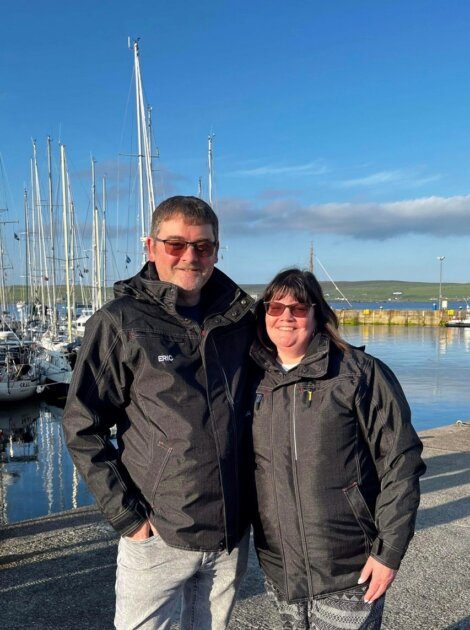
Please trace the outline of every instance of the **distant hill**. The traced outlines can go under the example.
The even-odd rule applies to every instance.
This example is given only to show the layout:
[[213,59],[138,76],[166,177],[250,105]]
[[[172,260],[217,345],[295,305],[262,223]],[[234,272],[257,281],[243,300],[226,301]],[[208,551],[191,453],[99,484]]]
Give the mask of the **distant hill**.
[[[337,285],[348,300],[352,302],[382,301],[397,298],[403,301],[437,301],[439,293],[439,283],[411,282],[389,280],[371,280],[369,281],[336,281]],[[470,301],[470,283],[442,283],[442,297],[449,300]],[[15,285],[7,288],[7,301],[14,303],[25,298],[23,286]],[[333,301],[341,297],[338,292],[330,281],[320,282],[328,300]],[[241,284],[242,288],[250,294],[261,296],[266,284]],[[65,287],[59,286],[56,291],[60,301],[65,302]],[[108,299],[112,297],[112,287],[107,288]],[[85,294],[90,294],[90,287],[84,287]]]
[[[439,283],[433,283],[397,281],[393,280],[372,280],[368,281],[336,281],[336,284],[347,299],[352,302],[381,301],[397,298],[401,301],[437,301],[439,293]],[[442,283],[442,295],[444,299],[453,300],[470,301],[470,283]],[[330,280],[320,283],[328,300],[333,301],[341,297]],[[266,285],[258,284],[241,285],[243,289],[252,295],[261,295]]]

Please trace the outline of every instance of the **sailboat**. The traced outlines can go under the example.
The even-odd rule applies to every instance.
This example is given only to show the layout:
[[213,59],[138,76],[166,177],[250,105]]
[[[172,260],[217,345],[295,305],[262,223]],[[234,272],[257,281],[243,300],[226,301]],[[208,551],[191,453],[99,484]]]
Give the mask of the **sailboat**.
[[32,355],[32,348],[28,345],[22,342],[14,331],[6,329],[7,330],[0,330],[0,401],[19,401],[30,397],[34,395],[38,389],[39,379],[37,368]]

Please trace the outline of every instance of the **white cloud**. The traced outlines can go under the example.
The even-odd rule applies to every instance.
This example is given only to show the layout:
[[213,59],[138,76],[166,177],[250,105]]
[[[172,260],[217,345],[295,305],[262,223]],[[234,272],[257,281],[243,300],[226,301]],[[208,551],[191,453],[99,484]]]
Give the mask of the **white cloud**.
[[254,168],[237,170],[227,174],[233,176],[247,176],[251,177],[266,176],[289,175],[320,175],[329,171],[321,160],[316,160],[305,164],[291,165],[286,165],[282,166],[278,165],[267,165]]
[[283,199],[258,207],[244,199],[221,200],[218,206],[218,210],[222,224],[226,230],[241,234],[263,234],[278,232],[292,232],[327,233],[348,236],[359,239],[382,240],[410,233],[439,236],[449,236],[470,234],[470,195],[449,197],[428,197],[391,202],[351,203],[338,203],[314,204],[303,206],[298,201]]
[[346,180],[339,182],[339,186],[345,188],[375,186],[403,179],[403,172],[399,170],[394,171],[383,171],[360,178],[355,178]]
[[427,175],[423,175],[421,169],[396,169],[398,170],[381,171],[364,177],[349,179],[338,182],[339,188],[372,187],[370,188],[391,184],[399,185],[402,187],[413,187],[422,186],[434,181],[441,179],[441,174]]

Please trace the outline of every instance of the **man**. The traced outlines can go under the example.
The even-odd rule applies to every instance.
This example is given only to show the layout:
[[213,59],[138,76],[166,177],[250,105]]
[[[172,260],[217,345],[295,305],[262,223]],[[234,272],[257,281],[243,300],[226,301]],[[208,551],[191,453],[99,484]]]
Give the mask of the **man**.
[[[147,239],[149,261],[135,278],[115,284],[115,297],[87,321],[86,332],[72,380],[63,421],[67,443],[76,464],[106,517],[120,535],[116,588],[116,628],[166,629],[182,592],[181,629],[226,629],[240,581],[246,569],[248,548],[248,521],[240,495],[244,472],[242,446],[244,427],[242,408],[248,351],[252,337],[251,299],[215,266],[218,248],[218,220],[211,207],[198,198],[178,196],[162,201],[153,214],[151,235]],[[117,424],[117,449],[110,440],[110,427]]]

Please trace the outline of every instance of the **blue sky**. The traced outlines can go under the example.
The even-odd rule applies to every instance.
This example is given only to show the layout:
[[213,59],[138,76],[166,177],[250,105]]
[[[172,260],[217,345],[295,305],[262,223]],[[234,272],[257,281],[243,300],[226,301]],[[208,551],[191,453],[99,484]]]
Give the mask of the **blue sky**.
[[[28,2],[2,3],[0,63],[0,148],[6,177],[0,181],[0,207],[9,206],[9,217],[22,221],[24,185],[28,188],[32,137],[36,139],[45,192],[45,147],[48,134],[53,138],[55,171],[58,167],[58,141],[66,144],[73,195],[85,236],[90,230],[90,154],[96,158],[98,177],[106,173],[108,184],[108,226],[114,235],[110,279],[128,274],[123,263],[135,240],[135,196],[128,175],[133,159],[122,156],[133,152],[132,54],[127,48],[127,36],[139,37],[145,98],[153,107],[155,140],[161,157],[155,162],[158,200],[173,194],[196,194],[200,175],[207,195],[207,135],[214,132],[215,207],[222,225],[223,258],[218,265],[240,283],[266,282],[282,267],[308,264],[310,241],[319,259],[335,280],[388,279],[439,281],[438,255],[444,256],[443,281],[470,282],[470,5],[463,0],[403,0],[256,1],[134,1]],[[23,243],[13,240],[11,225],[5,227],[10,259],[21,266]],[[9,271],[12,280],[21,271]]]

